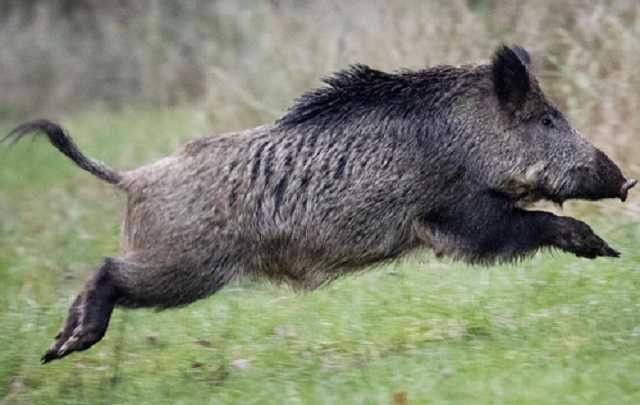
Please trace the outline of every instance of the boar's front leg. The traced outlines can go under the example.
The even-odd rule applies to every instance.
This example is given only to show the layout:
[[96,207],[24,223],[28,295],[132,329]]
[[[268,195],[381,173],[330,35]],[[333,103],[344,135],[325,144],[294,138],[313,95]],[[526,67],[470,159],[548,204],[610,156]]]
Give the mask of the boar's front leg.
[[520,209],[502,209],[487,204],[484,212],[482,204],[473,216],[452,215],[453,221],[434,222],[421,221],[414,224],[417,238],[425,245],[433,249],[437,256],[449,256],[461,259],[470,263],[489,264],[499,261],[510,261],[530,254],[542,248],[557,248],[580,257],[593,258],[603,256],[618,257],[619,253],[610,247],[606,242],[596,235],[587,224],[570,217],[560,217],[550,213],[541,211],[528,211]]
[[509,215],[503,215],[499,221],[493,226],[487,226],[481,236],[480,252],[487,253],[504,258],[513,258],[546,247],[557,248],[580,257],[593,258],[604,256],[609,257],[618,257],[619,253],[613,249],[603,240],[585,223],[570,217],[561,217],[547,212],[516,209]]
[[590,226],[583,222],[570,217],[561,217],[546,213],[540,213],[538,214],[546,214],[541,218],[540,227],[543,245],[554,247],[574,254],[579,257],[594,258],[602,256],[611,257],[619,257],[619,252],[613,249],[602,239],[594,233]]

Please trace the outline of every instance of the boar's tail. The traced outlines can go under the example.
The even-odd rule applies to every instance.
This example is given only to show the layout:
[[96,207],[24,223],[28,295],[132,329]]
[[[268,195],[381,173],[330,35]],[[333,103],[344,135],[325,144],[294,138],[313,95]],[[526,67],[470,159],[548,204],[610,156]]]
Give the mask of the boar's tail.
[[58,125],[50,121],[43,119],[39,119],[24,123],[11,131],[1,142],[8,141],[15,143],[27,135],[32,134],[43,134],[47,136],[52,145],[75,163],[81,168],[101,179],[112,184],[117,184],[121,181],[122,177],[119,173],[99,162],[91,159],[81,153],[69,135]]

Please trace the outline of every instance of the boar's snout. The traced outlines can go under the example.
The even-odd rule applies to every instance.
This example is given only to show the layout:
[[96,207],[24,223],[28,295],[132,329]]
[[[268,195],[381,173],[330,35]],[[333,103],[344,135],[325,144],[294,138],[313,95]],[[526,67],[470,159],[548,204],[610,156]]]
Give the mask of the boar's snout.
[[591,200],[596,200],[606,198],[619,198],[625,202],[629,190],[636,185],[637,180],[633,179],[626,179],[616,164],[605,154],[601,150],[596,150],[592,162],[587,166],[581,166],[574,172],[577,177],[575,184],[576,190],[572,198],[583,198]]
[[620,198],[620,200],[624,202],[626,200],[628,192],[638,181],[634,179],[625,179],[621,171],[618,167],[606,154],[599,150],[596,150],[596,168],[597,166],[596,178],[600,178],[603,182],[609,184],[602,184],[603,189],[611,189],[611,194],[603,197],[604,198]]

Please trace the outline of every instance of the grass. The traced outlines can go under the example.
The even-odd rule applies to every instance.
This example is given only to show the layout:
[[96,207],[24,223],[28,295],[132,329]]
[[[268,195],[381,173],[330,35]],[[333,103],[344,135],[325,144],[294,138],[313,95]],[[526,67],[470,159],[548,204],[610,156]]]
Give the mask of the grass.
[[[488,268],[473,268],[425,256],[343,279],[310,294],[296,294],[285,288],[266,284],[238,284],[184,309],[156,312],[146,310],[116,311],[106,338],[91,350],[45,366],[39,366],[39,359],[58,329],[70,301],[102,256],[117,253],[119,224],[123,202],[116,192],[73,166],[43,140],[0,149],[0,403],[270,403],[364,403],[564,403],[638,403],[640,399],[640,263],[640,224],[620,218],[607,221],[593,217],[594,228],[623,253],[622,259],[587,261],[558,253],[544,253],[522,263]],[[203,118],[186,110],[128,111],[119,114],[85,113],[65,123],[83,151],[118,168],[132,167],[159,157],[207,126]]]

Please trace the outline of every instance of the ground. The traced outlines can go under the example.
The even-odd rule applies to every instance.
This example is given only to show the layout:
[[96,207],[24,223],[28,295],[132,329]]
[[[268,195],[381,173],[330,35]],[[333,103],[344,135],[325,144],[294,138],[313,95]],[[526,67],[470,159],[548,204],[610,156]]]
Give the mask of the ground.
[[[27,403],[180,403],[304,404],[393,403],[599,403],[640,403],[640,252],[640,224],[621,216],[613,219],[593,214],[586,220],[622,254],[622,259],[583,260],[561,253],[544,253],[522,263],[477,269],[424,255],[340,280],[315,292],[300,294],[283,287],[260,283],[233,285],[212,297],[185,308],[161,312],[116,310],[106,338],[92,349],[45,366],[38,362],[61,324],[69,302],[102,256],[116,254],[123,201],[116,191],[75,167],[43,140],[0,151],[0,404]],[[183,111],[127,111],[117,114],[88,113],[63,121],[83,151],[118,168],[131,168],[163,155],[205,127],[197,114]],[[4,133],[9,123],[0,126]]]

